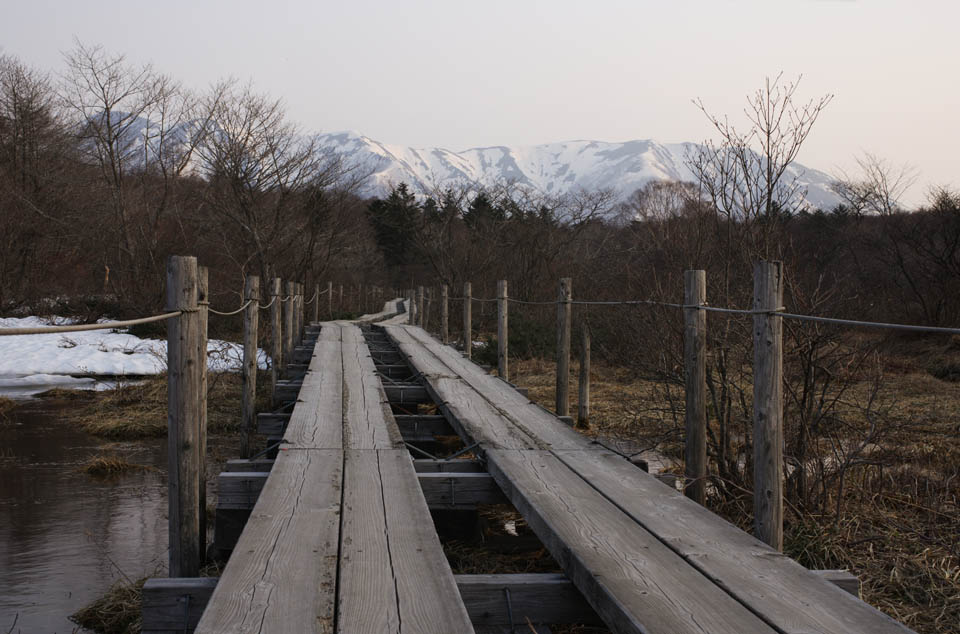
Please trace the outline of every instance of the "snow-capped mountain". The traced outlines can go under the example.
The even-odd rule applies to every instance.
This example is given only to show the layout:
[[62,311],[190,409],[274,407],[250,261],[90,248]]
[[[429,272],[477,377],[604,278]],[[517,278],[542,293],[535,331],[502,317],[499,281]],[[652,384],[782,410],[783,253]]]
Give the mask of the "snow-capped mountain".
[[[615,143],[584,140],[562,142],[531,146],[501,146],[477,148],[456,152],[440,148],[415,148],[384,144],[353,132],[320,134],[320,142],[326,148],[341,154],[348,163],[362,165],[373,172],[367,184],[367,194],[383,195],[394,185],[404,182],[420,192],[431,192],[448,184],[463,183],[491,184],[509,182],[550,194],[557,194],[577,189],[611,188],[625,197],[652,180],[695,181],[685,162],[687,155],[697,145],[690,143],[663,144],[653,140],[637,140]],[[814,207],[831,209],[841,201],[829,188],[832,178],[826,173],[795,164],[788,170],[807,190],[807,199]]]

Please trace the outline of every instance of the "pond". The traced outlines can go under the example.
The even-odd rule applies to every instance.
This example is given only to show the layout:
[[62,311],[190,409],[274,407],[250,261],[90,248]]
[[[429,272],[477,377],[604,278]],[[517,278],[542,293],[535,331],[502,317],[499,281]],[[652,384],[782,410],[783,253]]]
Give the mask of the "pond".
[[[80,631],[67,617],[103,594],[114,582],[164,573],[167,559],[166,441],[162,438],[134,442],[112,443],[86,434],[63,421],[58,412],[74,404],[33,399],[0,419],[0,632],[5,633],[16,623],[13,632],[34,633]],[[129,473],[108,480],[91,477],[79,470],[88,459],[106,452],[115,454],[135,463],[153,466],[156,470]]]

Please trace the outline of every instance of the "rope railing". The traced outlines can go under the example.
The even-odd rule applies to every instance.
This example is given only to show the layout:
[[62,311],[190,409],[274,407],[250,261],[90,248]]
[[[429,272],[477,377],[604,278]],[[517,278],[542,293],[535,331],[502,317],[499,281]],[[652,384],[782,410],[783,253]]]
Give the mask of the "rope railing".
[[208,306],[208,309],[211,313],[222,316],[230,316],[238,314],[246,309],[246,308],[255,301],[251,299],[246,301],[245,303],[235,310],[231,311],[223,312],[219,311]]
[[0,328],[0,336],[48,334],[114,329],[160,321],[179,316],[185,311],[180,310],[151,316],[129,320],[104,322],[95,324],[78,324],[55,326],[16,328]]

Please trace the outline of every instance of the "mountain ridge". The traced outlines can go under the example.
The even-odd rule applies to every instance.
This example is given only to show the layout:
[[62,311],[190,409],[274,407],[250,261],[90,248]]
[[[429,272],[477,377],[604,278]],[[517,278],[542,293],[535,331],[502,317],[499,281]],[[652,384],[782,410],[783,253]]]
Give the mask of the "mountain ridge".
[[[365,167],[371,174],[363,193],[379,196],[388,193],[391,186],[404,182],[420,193],[430,193],[447,185],[462,184],[489,185],[506,182],[532,188],[545,194],[558,194],[578,189],[612,189],[624,198],[652,180],[696,181],[685,162],[687,153],[701,145],[693,142],[662,143],[654,139],[637,139],[620,142],[607,142],[585,139],[530,145],[499,145],[475,147],[460,151],[437,147],[418,148],[383,143],[354,131],[341,131],[316,135],[322,147],[340,153],[348,163]],[[815,207],[831,209],[841,201],[830,188],[833,178],[824,172],[795,163],[788,168],[787,178],[795,177],[807,190],[806,200]]]

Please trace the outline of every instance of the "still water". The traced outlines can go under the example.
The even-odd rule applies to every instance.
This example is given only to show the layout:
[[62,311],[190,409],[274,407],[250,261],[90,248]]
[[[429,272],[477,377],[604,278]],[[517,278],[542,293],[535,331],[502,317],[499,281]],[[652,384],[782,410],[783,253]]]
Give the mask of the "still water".
[[[0,420],[0,633],[5,634],[17,620],[13,633],[81,632],[67,617],[105,592],[115,581],[163,573],[167,559],[166,482],[164,472],[166,443],[163,438],[131,443],[111,443],[88,435],[59,420],[57,410],[71,405],[36,401]],[[148,472],[133,472],[111,480],[95,479],[78,470],[89,458],[107,451],[137,463],[162,468]]]

